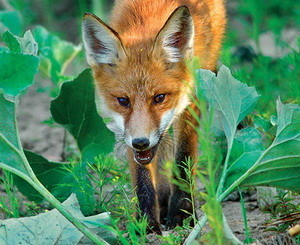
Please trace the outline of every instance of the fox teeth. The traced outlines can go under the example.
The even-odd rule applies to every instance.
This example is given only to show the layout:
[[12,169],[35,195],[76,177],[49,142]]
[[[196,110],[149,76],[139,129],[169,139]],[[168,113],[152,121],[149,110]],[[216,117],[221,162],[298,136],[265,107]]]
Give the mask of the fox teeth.
[[149,160],[150,158],[151,157],[148,157],[144,158],[138,158],[143,161],[145,160]]

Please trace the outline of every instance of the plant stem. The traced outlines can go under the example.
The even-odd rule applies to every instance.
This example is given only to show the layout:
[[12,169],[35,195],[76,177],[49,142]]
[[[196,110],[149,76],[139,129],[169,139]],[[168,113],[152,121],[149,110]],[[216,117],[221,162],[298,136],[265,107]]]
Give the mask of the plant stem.
[[252,242],[251,234],[251,230],[250,232],[247,219],[247,213],[244,200],[242,192],[240,188],[238,188],[239,193],[240,197],[240,201],[242,214],[244,224],[245,234],[246,239],[244,241],[245,243],[249,243]]
[[227,219],[224,214],[223,212],[223,228],[225,237],[229,240],[230,240],[233,245],[241,245],[243,244],[233,233],[227,221]]
[[219,197],[221,195],[224,185],[226,178],[227,171],[229,159],[233,143],[233,135],[232,137],[232,141],[231,139],[229,143],[228,141],[228,147],[226,156],[225,161],[223,168],[222,174],[220,180],[217,190],[217,197]]
[[71,213],[52,195],[42,184],[37,178],[33,172],[23,152],[21,153],[20,151],[16,150],[16,151],[21,157],[24,162],[25,167],[26,165],[26,170],[31,170],[27,173],[22,172],[12,167],[5,164],[0,163],[0,167],[17,175],[22,178],[26,181],[31,185],[54,207],[69,221],[89,239],[98,245],[106,244],[110,244],[95,234],[88,228],[76,217]]
[[237,180],[230,185],[223,193],[221,193],[218,199],[220,202],[228,195],[238,186],[254,171],[257,166],[265,156],[276,144],[273,142],[271,146],[266,150],[265,150],[255,163]]
[[192,243],[197,237],[204,225],[206,224],[207,220],[208,220],[206,215],[204,214],[195,226],[192,231],[187,238],[184,243],[184,245],[188,245]]
[[69,221],[77,228],[88,238],[93,242],[98,245],[103,244],[110,244],[98,236],[94,233],[87,227],[76,217],[70,212],[52,195],[40,182],[35,176],[31,176],[27,181],[53,206]]

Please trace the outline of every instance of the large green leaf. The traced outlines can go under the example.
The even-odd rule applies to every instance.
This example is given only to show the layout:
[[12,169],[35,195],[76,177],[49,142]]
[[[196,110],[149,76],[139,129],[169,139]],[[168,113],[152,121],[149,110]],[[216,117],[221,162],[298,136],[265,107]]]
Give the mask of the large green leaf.
[[[40,244],[56,245],[71,244],[90,244],[85,241],[82,233],[55,209],[51,210],[51,211],[34,216],[31,217],[17,218],[0,221],[0,244],[25,244],[29,245]],[[111,225],[108,213],[104,213],[88,217],[84,217],[80,211],[78,202],[75,195],[73,193],[63,204],[66,209],[67,209],[80,219],[84,224],[95,232],[106,241],[112,244],[117,242],[115,234],[109,229],[104,228]]]
[[13,173],[17,175],[22,178],[29,183],[55,207],[71,222],[82,232],[90,239],[96,243],[105,243],[103,240],[93,233],[76,217],[62,206],[62,205],[41,183],[36,176],[31,167],[23,151],[20,141],[18,131],[16,126],[15,111],[15,103],[6,100],[2,91],[0,91],[0,151],[0,167]]
[[41,59],[41,64],[40,69],[56,83],[60,82],[65,80],[63,75],[65,70],[67,66],[76,56],[82,49],[81,45],[76,46],[69,42],[63,40],[47,31],[44,27],[39,26],[34,29],[33,33],[34,37],[37,42],[39,46],[40,55]]
[[239,81],[232,77],[228,68],[222,65],[217,75],[211,71],[202,69],[197,71],[196,75],[200,81],[198,93],[203,92],[206,99],[209,103],[210,107],[214,110],[215,116],[214,124],[217,129],[224,131],[229,145],[233,138],[237,126],[253,108],[258,98],[258,94],[253,87],[249,87],[245,84],[240,83]]
[[91,70],[87,69],[80,74],[76,79],[70,82],[66,82],[62,85],[60,94],[51,104],[51,112],[54,120],[65,128],[73,135],[76,140],[84,161],[93,162],[95,157],[101,154],[107,154],[113,151],[114,137],[113,133],[109,131],[100,117],[97,112],[95,102],[95,95],[92,73],[91,75]]
[[200,69],[196,72],[197,79],[201,83],[197,83],[198,97],[201,98],[204,96],[209,103],[210,108],[214,113],[214,118],[213,125],[216,130],[214,131],[220,131],[224,132],[227,140],[227,152],[223,168],[223,171],[220,178],[220,182],[218,186],[217,195],[221,195],[225,181],[232,147],[237,126],[253,108],[258,98],[258,95],[254,88],[241,83],[232,76],[229,69],[223,65],[219,71],[217,76],[212,71]]
[[227,187],[235,181],[239,179],[246,171],[252,167],[255,162],[262,154],[264,150],[262,143],[262,138],[258,130],[254,128],[246,128],[237,132],[234,139],[233,145],[230,156],[229,165],[227,172],[225,184],[225,188]]
[[13,168],[16,172],[22,175],[30,175],[26,166],[23,161],[24,153],[23,155],[22,147],[19,140],[16,129],[15,112],[15,104],[12,102],[5,99],[4,94],[0,92],[0,166],[5,165],[9,168]]
[[[241,159],[233,164],[229,169],[227,176],[228,176],[225,187],[228,190],[237,185],[246,186],[271,186],[296,191],[300,191],[300,108],[298,105],[290,104],[283,104],[279,101],[277,101],[277,113],[278,115],[276,136],[273,142],[266,150],[261,152],[262,153],[254,152],[259,148],[252,148],[249,154],[253,154],[256,155],[249,158]],[[245,137],[243,141],[244,144],[248,144],[252,138]]]
[[16,35],[20,35],[22,31],[22,25],[20,13],[17,11],[6,11],[2,10],[1,12],[0,10],[0,35],[6,31],[10,31]]
[[39,58],[35,56],[22,54],[1,52],[0,55],[0,88],[6,93],[15,96],[19,94],[23,90],[31,85],[32,85],[34,76],[37,71],[39,63]]

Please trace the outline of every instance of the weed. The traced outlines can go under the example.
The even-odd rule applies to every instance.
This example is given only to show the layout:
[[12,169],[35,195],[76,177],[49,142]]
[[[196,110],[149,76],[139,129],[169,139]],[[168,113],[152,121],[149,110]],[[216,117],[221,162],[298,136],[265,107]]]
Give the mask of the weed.
[[6,218],[15,218],[20,217],[20,212],[19,214],[20,207],[20,203],[17,195],[17,191],[15,185],[14,187],[13,177],[11,173],[5,170],[3,170],[1,175],[0,178],[0,182],[3,189],[6,195],[7,196],[1,196],[0,199],[0,210],[5,213]]
[[253,243],[255,241],[252,237],[251,232],[248,225],[247,214],[247,210],[245,206],[244,200],[242,192],[240,188],[238,188],[239,193],[240,197],[240,201],[242,213],[244,225],[245,235],[246,239],[245,237],[244,243],[248,244],[249,243]]

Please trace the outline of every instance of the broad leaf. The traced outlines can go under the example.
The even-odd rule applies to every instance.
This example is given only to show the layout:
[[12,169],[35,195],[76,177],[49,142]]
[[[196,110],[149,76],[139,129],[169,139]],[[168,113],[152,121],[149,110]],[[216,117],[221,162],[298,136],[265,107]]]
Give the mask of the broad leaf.
[[230,156],[228,172],[227,172],[225,184],[225,188],[240,178],[246,171],[252,167],[256,160],[260,157],[264,150],[262,143],[262,138],[259,132],[254,128],[246,128],[237,132],[234,139],[233,145]]
[[[20,35],[22,31],[22,25],[20,13],[16,11],[2,11],[4,10],[0,11],[0,35],[6,31],[10,30],[13,34],[17,35]],[[2,29],[1,27],[2,25]]]
[[[9,220],[0,221],[0,244],[38,244],[36,243],[53,245],[74,244],[82,243],[84,238],[82,233],[54,208],[54,210],[31,217],[8,219]],[[85,225],[91,229],[109,243],[116,243],[116,235],[110,231],[111,229],[107,230],[105,227],[110,226],[110,219],[108,213],[104,213],[97,215],[88,217],[84,217],[80,211],[78,202],[75,195],[73,193],[62,205],[85,223]]]
[[258,98],[258,95],[254,88],[241,83],[232,77],[228,68],[224,66],[222,66],[219,71],[217,76],[211,71],[202,69],[197,71],[197,76],[200,81],[200,87],[199,92],[203,91],[205,97],[209,103],[210,107],[214,110],[215,116],[214,124],[217,129],[224,131],[229,145],[231,144],[237,126],[246,115],[251,112]]
[[70,82],[66,82],[62,85],[60,94],[51,104],[51,112],[54,120],[65,128],[73,135],[76,140],[84,161],[93,162],[95,157],[101,154],[107,154],[113,151],[114,137],[113,133],[108,130],[103,121],[98,114],[96,110],[93,79],[90,69],[88,69],[83,72],[74,80]]
[[37,71],[39,63],[39,58],[35,56],[22,54],[12,53],[6,53],[2,52],[0,55],[0,90],[3,89],[4,93],[15,96],[19,94],[23,90],[31,85],[32,85],[34,76]]
[[14,172],[20,175],[24,176],[29,176],[30,174],[28,171],[27,167],[24,163],[23,159],[24,155],[23,154],[22,147],[20,143],[16,128],[15,113],[15,104],[5,99],[3,94],[0,91],[0,166],[6,166],[7,169],[14,169]]
[[37,42],[39,46],[40,55],[41,59],[41,64],[40,69],[56,83],[60,82],[65,80],[63,75],[65,70],[67,66],[76,56],[82,49],[81,45],[76,46],[69,42],[62,40],[58,37],[48,32],[45,28],[39,26],[34,29],[33,33],[34,37]]
[[[231,189],[238,184],[244,186],[271,186],[296,191],[300,191],[300,107],[293,104],[288,104],[284,105],[279,100],[277,103],[277,113],[278,115],[276,136],[272,144],[264,151],[257,155],[254,147],[250,153],[256,155],[247,159],[242,159],[234,164],[228,171],[228,178],[224,189]],[[245,142],[251,140],[251,138],[244,138],[244,144],[248,144]]]

